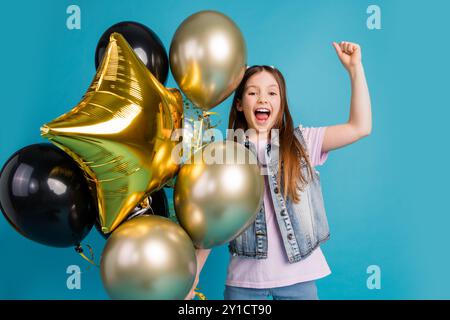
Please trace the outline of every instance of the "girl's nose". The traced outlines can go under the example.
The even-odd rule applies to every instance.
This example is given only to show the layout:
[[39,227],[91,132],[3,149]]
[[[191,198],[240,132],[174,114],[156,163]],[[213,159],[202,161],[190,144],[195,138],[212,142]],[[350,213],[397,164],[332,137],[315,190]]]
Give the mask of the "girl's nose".
[[265,96],[264,95],[260,95],[258,101],[258,102],[263,103],[267,103],[267,100]]

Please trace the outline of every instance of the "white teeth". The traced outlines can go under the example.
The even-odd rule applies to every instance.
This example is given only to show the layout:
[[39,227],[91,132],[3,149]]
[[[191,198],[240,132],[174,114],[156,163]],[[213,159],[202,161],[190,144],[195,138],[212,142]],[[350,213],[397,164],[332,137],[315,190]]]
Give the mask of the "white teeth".
[[265,108],[258,108],[254,111],[259,112],[266,112],[270,113],[270,110]]

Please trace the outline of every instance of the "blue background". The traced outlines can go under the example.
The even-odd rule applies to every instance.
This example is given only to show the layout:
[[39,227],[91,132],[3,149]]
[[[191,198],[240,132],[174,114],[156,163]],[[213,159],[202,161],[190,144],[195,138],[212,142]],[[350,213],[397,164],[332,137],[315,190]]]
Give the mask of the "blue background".
[[[40,126],[71,109],[81,98],[94,76],[94,53],[99,36],[112,24],[126,20],[139,21],[156,31],[168,51],[174,31],[184,19],[198,11],[208,9],[218,10],[233,19],[243,32],[248,48],[248,64],[267,64],[277,66],[286,77],[291,110],[295,123],[307,126],[327,126],[347,121],[349,113],[350,82],[331,45],[332,41],[351,41],[360,43],[373,106],[373,130],[370,136],[350,146],[331,152],[325,165],[320,167],[325,203],[332,233],[331,240],[322,246],[333,274],[318,281],[320,299],[450,299],[449,277],[446,272],[450,262],[447,233],[450,220],[448,201],[449,153],[446,140],[450,110],[448,101],[449,45],[448,39],[450,3],[446,1],[240,1],[232,0],[200,1],[22,1],[2,3],[0,13],[1,36],[0,119],[1,140],[0,163],[4,163],[13,152],[27,145],[44,141],[39,134]],[[1,217],[0,222],[0,299],[107,299],[98,269],[92,268],[71,249],[55,249],[32,242],[20,236]],[[199,286],[209,299],[222,299],[229,255],[225,245],[214,248],[201,275]],[[380,5],[382,14],[382,30],[370,30],[366,27],[367,7],[371,4]],[[66,268],[72,264],[80,265],[83,271],[80,290],[68,290]],[[81,30],[68,30],[66,9],[71,3],[81,7]],[[366,268],[377,264],[381,269],[381,290],[368,290]],[[97,262],[105,242],[94,228],[84,242],[93,245]],[[215,109],[222,120],[220,128],[225,130],[231,98]],[[166,86],[176,87],[171,75]]]

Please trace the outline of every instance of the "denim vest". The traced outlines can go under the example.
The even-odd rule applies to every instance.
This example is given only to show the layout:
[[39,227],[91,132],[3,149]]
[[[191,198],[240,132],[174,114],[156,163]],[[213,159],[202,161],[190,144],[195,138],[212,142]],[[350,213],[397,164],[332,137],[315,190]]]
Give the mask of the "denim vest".
[[[273,202],[276,218],[281,234],[287,256],[290,263],[300,261],[308,256],[322,243],[331,238],[323,200],[319,172],[313,168],[313,180],[309,179],[306,162],[302,159],[301,164],[302,175],[309,181],[303,188],[303,192],[299,187],[298,192],[301,200],[297,203],[291,202],[289,198],[284,202],[281,187],[277,185],[278,167],[278,160],[271,158],[271,149],[280,145],[272,136],[271,143],[266,145],[265,156],[271,198]],[[254,222],[228,244],[230,254],[259,259],[267,259],[267,235],[264,206],[264,201]],[[295,136],[307,151],[306,143],[299,127],[296,127],[294,131]],[[246,136],[245,146],[257,156],[256,146]]]

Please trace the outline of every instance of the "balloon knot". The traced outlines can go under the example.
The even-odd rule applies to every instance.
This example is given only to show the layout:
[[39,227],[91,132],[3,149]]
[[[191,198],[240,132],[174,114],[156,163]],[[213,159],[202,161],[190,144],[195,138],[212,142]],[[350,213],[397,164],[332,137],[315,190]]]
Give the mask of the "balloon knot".
[[47,125],[43,125],[40,129],[40,132],[42,136],[44,136],[48,134],[50,130],[50,129]]
[[83,250],[80,244],[79,244],[75,247],[75,251],[78,253],[83,253]]

